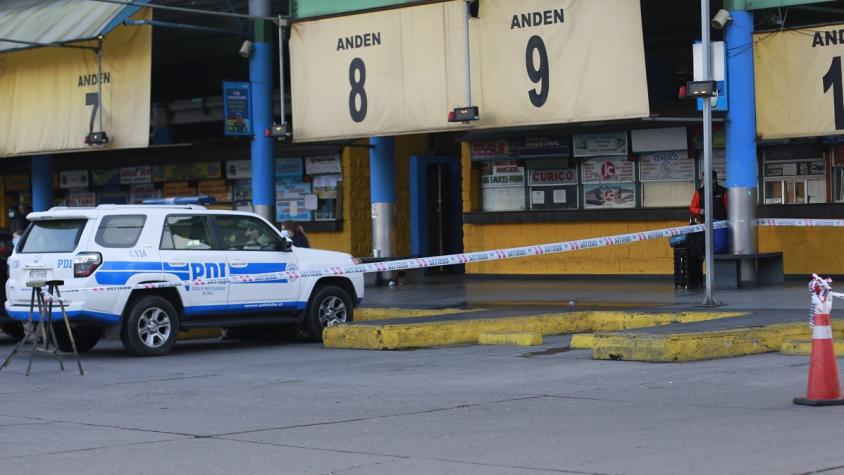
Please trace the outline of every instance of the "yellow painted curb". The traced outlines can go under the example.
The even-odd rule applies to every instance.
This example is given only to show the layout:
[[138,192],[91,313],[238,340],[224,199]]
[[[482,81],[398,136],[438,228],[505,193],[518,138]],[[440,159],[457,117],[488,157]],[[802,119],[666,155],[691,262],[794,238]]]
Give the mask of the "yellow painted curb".
[[187,331],[180,331],[176,339],[180,341],[202,339],[215,338],[219,338],[221,334],[221,328],[200,328],[198,329],[194,329]]
[[480,333],[478,340],[478,344],[493,345],[506,345],[529,346],[542,345],[542,335],[538,333]]
[[[784,340],[779,351],[782,353],[788,355],[793,355],[806,356],[810,355],[812,342],[811,340],[792,340]],[[844,356],[844,342],[834,341],[834,350],[837,357]]]
[[611,331],[717,318],[723,318],[742,315],[734,312],[715,313],[711,312],[694,313],[652,314],[601,311],[603,312],[571,312],[483,319],[461,319],[433,322],[412,322],[397,324],[355,324],[339,325],[326,329],[323,334],[324,345],[328,348],[367,349],[389,350],[477,343],[480,333],[534,332],[544,335],[554,335],[600,331]]
[[594,333],[584,333],[582,334],[577,334],[573,335],[570,344],[570,348],[575,349],[592,349],[594,344]]
[[480,311],[481,309],[441,308],[443,309],[418,309],[396,308],[381,308],[361,307],[354,310],[354,320],[358,322],[379,320],[422,317],[453,314],[460,313],[467,313]]
[[[606,333],[594,335],[593,359],[656,362],[682,362],[741,356],[781,350],[784,339],[807,338],[812,335],[806,323],[790,323],[738,329],[707,332],[676,334]],[[844,322],[833,322],[834,333],[844,332]]]

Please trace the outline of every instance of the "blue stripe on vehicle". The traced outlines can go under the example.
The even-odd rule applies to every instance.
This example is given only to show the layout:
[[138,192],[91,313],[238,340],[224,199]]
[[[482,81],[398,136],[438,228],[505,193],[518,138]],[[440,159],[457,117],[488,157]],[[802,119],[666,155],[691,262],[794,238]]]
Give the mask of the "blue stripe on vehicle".
[[[88,319],[99,320],[106,323],[117,323],[121,316],[107,313],[90,311],[66,311],[69,320],[84,319]],[[27,321],[29,316],[28,310],[19,311],[15,310],[7,310],[7,314],[13,319],[21,321]],[[51,321],[60,321],[62,318],[61,311],[53,310],[51,317]],[[33,313],[33,321],[39,321],[39,317],[37,313]]]
[[162,271],[162,262],[149,262],[127,261],[106,261],[100,266],[100,270],[121,271]]
[[226,313],[231,313],[239,311],[247,311],[251,313],[260,312],[271,312],[281,310],[304,310],[306,306],[306,302],[270,302],[266,303],[217,305],[184,307],[184,315],[189,316],[204,315]]

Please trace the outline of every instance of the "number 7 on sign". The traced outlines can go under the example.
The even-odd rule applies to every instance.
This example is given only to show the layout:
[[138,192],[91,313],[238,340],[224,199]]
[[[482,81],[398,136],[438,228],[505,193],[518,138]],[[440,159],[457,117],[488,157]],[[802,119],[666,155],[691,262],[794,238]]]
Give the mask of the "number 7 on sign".
[[93,106],[91,113],[89,127],[89,132],[94,132],[94,123],[96,115],[98,111],[99,105],[99,93],[86,93],[85,98],[85,106]]

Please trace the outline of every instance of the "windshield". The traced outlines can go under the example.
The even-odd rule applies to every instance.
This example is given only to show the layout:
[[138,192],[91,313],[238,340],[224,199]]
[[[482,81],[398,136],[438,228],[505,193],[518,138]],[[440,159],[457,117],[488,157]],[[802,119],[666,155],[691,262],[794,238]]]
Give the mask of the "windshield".
[[19,250],[22,253],[49,253],[72,252],[76,247],[87,220],[83,219],[69,219],[63,220],[36,221],[32,223],[26,233],[23,241]]

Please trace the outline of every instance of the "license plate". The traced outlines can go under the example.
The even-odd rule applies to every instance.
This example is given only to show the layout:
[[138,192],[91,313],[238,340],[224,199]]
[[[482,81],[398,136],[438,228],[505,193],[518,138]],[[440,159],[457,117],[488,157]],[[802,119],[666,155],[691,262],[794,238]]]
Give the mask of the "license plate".
[[46,281],[48,276],[48,270],[30,270],[29,273],[28,281]]

